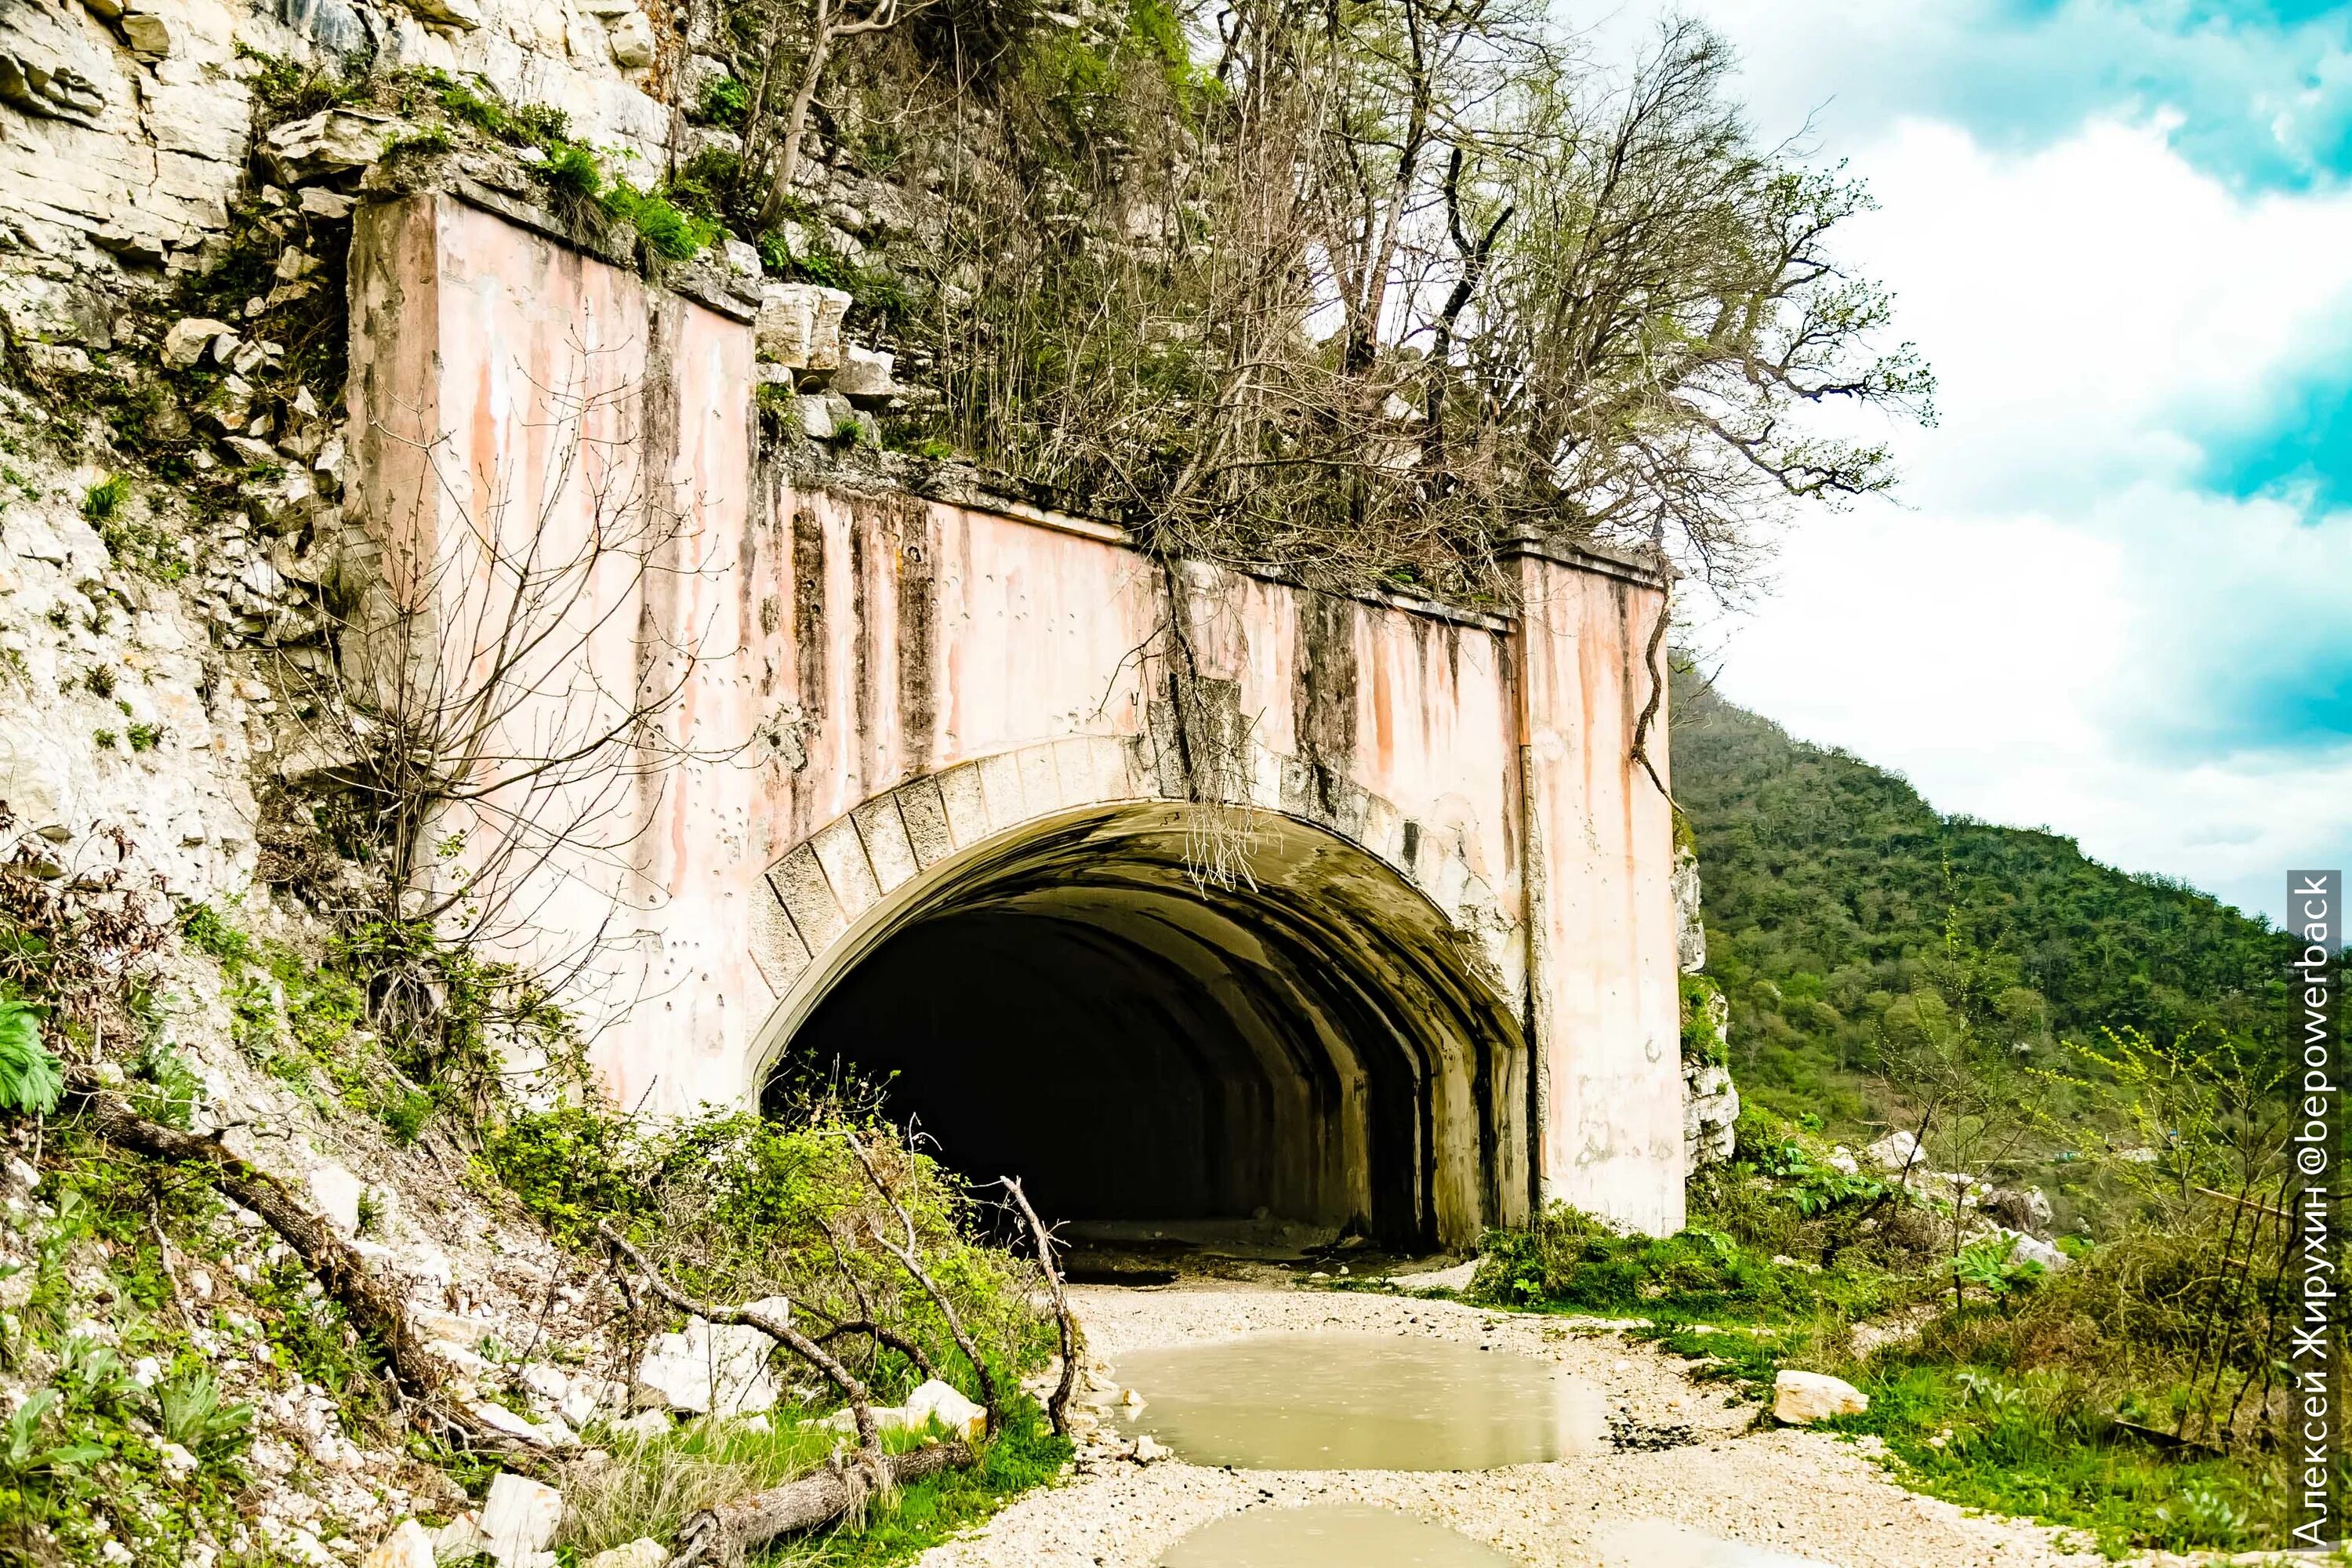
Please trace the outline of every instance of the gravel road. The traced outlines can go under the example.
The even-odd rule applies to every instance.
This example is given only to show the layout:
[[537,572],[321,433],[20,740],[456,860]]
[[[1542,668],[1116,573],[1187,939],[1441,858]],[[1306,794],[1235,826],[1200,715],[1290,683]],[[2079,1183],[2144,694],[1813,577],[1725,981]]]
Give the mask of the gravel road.
[[[1076,1475],[1014,1503],[979,1531],[926,1553],[922,1568],[1148,1568],[1184,1533],[1235,1510],[1328,1501],[1377,1504],[1449,1527],[1533,1568],[1643,1568],[1809,1563],[1842,1568],[2029,1568],[2103,1562],[2058,1550],[2051,1531],[2022,1522],[1975,1516],[1895,1487],[1854,1445],[1821,1433],[1751,1428],[1752,1409],[1684,1376],[1680,1361],[1595,1325],[1488,1312],[1450,1301],[1191,1283],[1161,1289],[1082,1289],[1073,1292],[1095,1357],[1115,1368],[1128,1352],[1255,1333],[1306,1331],[1416,1335],[1477,1342],[1550,1360],[1602,1389],[1620,1432],[1675,1446],[1477,1472],[1283,1472],[1210,1468],[1170,1459],[1137,1464],[1106,1421],[1108,1442],[1082,1446]],[[1700,1536],[1752,1548],[1748,1554],[1714,1555]]]

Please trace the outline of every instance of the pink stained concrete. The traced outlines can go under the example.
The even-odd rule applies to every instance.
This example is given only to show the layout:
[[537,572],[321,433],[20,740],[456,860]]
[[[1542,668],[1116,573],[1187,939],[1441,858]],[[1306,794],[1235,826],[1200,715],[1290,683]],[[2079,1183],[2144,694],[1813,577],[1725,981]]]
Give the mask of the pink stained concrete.
[[[1065,736],[1148,740],[1169,605],[1161,571],[1102,529],[916,500],[796,489],[754,458],[749,327],[453,199],[428,196],[363,209],[352,249],[357,511],[393,550],[456,560],[473,520],[495,519],[501,538],[577,539],[597,509],[579,474],[546,495],[551,387],[610,393],[583,421],[618,475],[683,520],[664,572],[604,574],[573,609],[592,649],[583,670],[605,692],[661,687],[687,644],[702,649],[668,721],[668,742],[687,753],[609,799],[583,787],[523,803],[533,815],[569,821],[592,807],[606,854],[576,857],[532,879],[517,950],[540,959],[594,945],[593,1058],[616,1101],[664,1112],[756,1098],[756,1045],[771,1015],[806,997],[780,994],[753,955],[780,918],[767,871],[813,838],[846,920],[888,891],[885,848],[847,829],[849,813],[905,783],[984,758],[993,791],[1033,816],[1153,789],[1148,768],[1123,785],[1061,782],[1045,743]],[[1251,795],[1269,813],[1287,809],[1313,762],[1348,786],[1340,826],[1412,882],[1470,938],[1493,989],[1528,1020],[1546,1125],[1533,1140],[1542,1191],[1655,1229],[1681,1220],[1681,1155],[1670,819],[1656,791],[1625,763],[1625,738],[1644,694],[1636,665],[1658,591],[1572,566],[1528,560],[1524,621],[1453,617],[1344,599],[1192,566],[1183,600],[1206,676],[1233,681],[1252,737]],[[509,727],[516,746],[562,729],[560,703],[523,704]],[[1432,1084],[1440,1107],[1461,1105],[1473,1086],[1449,1070]],[[436,657],[461,669],[478,650],[450,634]],[[1522,1125],[1528,1088],[1500,1085]],[[822,984],[814,962],[785,990]]]
[[[1525,779],[1531,831],[1529,915],[1542,1194],[1664,1235],[1684,1223],[1677,963],[1671,885],[1672,823],[1670,805],[1630,752],[1633,731],[1651,689],[1641,658],[1664,597],[1658,589],[1532,557],[1522,560]],[[1662,779],[1667,779],[1663,698],[1647,751]]]

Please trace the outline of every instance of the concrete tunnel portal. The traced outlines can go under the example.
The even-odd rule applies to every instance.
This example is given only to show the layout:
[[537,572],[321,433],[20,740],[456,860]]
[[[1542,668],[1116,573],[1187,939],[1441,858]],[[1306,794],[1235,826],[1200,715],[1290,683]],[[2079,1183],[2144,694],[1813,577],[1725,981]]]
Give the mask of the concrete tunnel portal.
[[771,1110],[802,1076],[847,1068],[885,1086],[885,1112],[936,1139],[938,1157],[975,1182],[1018,1174],[1046,1218],[1096,1225],[1250,1220],[1291,1225],[1295,1234],[1359,1234],[1398,1251],[1463,1243],[1525,1202],[1529,1084],[1518,1025],[1443,914],[1397,870],[1345,837],[1292,817],[1252,813],[1231,879],[1202,882],[1190,870],[1205,822],[1201,807],[1159,804],[1085,810],[1013,831],[938,868],[843,940],[838,956],[811,988],[765,1078]]

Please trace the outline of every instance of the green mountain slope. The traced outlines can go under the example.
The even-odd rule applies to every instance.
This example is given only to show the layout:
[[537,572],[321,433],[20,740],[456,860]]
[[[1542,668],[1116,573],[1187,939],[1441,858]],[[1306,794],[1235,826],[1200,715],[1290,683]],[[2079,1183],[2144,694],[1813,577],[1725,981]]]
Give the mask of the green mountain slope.
[[1844,752],[1794,741],[1777,725],[1721,698],[1696,675],[1678,669],[1672,696],[1674,783],[1699,854],[1711,973],[1726,991],[1732,1007],[1732,1065],[1745,1092],[1788,1116],[1813,1112],[1839,1125],[1861,1122],[1882,1099],[1873,1074],[1882,1047],[1945,942],[1948,911],[1960,938],[1986,954],[1990,1009],[2020,1046],[2036,1049],[2106,1026],[2137,1026],[2162,1041],[2201,1024],[2284,1043],[2288,1032],[2287,937],[2179,881],[2125,873],[2085,858],[2070,837],[1938,815],[1905,780]]

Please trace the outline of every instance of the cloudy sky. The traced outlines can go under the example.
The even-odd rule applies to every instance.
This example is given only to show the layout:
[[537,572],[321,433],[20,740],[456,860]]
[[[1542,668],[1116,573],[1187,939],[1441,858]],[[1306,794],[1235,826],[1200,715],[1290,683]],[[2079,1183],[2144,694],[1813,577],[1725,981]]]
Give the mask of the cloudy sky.
[[[2352,862],[2352,4],[2122,4],[2108,0],[1703,0],[1696,8],[1738,46],[1757,127],[1775,138],[1798,132],[1868,180],[1882,209],[1855,224],[1845,253],[1896,292],[1902,334],[1916,341],[1939,373],[1938,427],[1895,435],[1908,477],[1899,501],[1804,518],[1785,542],[1768,599],[1704,634],[1727,693],[1792,731],[1905,773],[1939,809],[2064,832],[2112,865],[2180,877],[2246,909],[2279,913],[2286,868]],[[1620,11],[1605,30],[1647,21]]]

